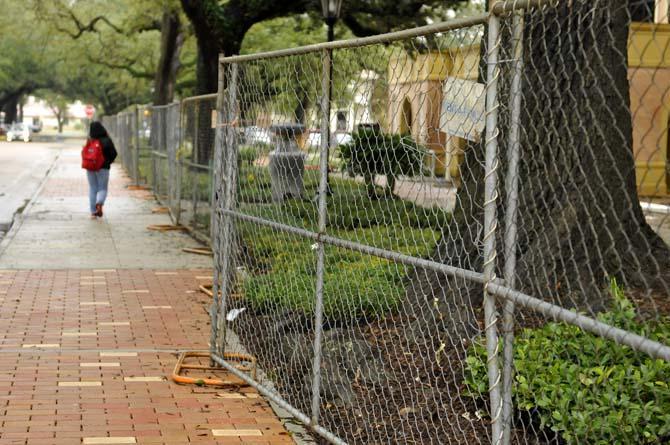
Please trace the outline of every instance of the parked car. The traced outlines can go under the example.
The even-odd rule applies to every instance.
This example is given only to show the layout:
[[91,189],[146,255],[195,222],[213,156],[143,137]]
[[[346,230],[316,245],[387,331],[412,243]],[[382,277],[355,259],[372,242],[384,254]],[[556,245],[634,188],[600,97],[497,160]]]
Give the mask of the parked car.
[[6,140],[9,142],[16,140],[21,140],[25,142],[30,142],[32,138],[32,132],[30,126],[24,123],[14,123],[7,132]]
[[[339,131],[337,132],[331,133],[331,147],[334,147],[351,142],[352,138],[350,134],[346,132]],[[307,139],[306,144],[308,148],[313,149],[319,149],[321,144],[321,134],[320,130],[316,129],[314,130],[310,130]]]
[[332,134],[331,135],[331,146],[336,146],[349,143],[353,140],[351,135],[349,133],[343,132],[336,132]]
[[306,146],[311,149],[319,149],[321,144],[321,134],[320,130],[316,129],[311,129],[308,133],[306,142]]
[[3,123],[4,124],[0,124],[0,136],[6,136],[7,130],[8,130],[8,126],[7,125]]
[[249,145],[257,143],[270,144],[272,143],[272,137],[270,131],[266,128],[255,126],[249,126],[247,127],[243,127],[244,142]]

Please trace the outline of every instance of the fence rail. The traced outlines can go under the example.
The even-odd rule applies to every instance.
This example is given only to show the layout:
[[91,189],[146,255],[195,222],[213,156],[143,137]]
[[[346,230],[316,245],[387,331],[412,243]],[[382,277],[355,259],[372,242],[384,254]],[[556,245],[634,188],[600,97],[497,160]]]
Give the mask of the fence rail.
[[[663,79],[670,67],[653,55],[670,42],[670,25],[639,25],[639,10],[625,0],[577,0],[569,2],[533,0],[495,3],[488,14],[374,37],[220,59],[218,95],[182,101],[174,155],[152,157],[173,160],[181,174],[166,178],[179,185],[183,175],[207,175],[208,202],[182,184],[177,194],[198,202],[188,214],[196,223],[200,206],[207,209],[215,265],[211,347],[213,361],[239,376],[331,443],[660,443],[669,440],[670,382],[670,212],[655,213],[664,203],[640,204],[640,197],[651,194],[668,198],[670,180],[655,173],[657,159],[667,159],[668,114],[659,99],[670,92]],[[256,380],[225,359],[229,353],[253,353],[263,371]],[[446,181],[436,182],[428,166],[435,164]],[[133,139],[117,128],[111,132],[123,142]],[[130,172],[136,164],[131,156],[122,158]]]

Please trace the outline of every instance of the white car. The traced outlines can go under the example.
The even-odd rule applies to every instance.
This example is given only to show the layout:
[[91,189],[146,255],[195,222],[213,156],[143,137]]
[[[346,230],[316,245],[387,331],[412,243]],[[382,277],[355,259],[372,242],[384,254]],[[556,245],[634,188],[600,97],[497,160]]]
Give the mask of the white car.
[[[350,134],[341,131],[331,133],[331,147],[334,147],[351,142],[352,138]],[[315,149],[319,149],[321,144],[321,134],[320,130],[310,130],[307,139],[307,147]]]
[[7,132],[6,139],[9,143],[15,140],[21,140],[25,142],[30,142],[32,138],[32,132],[29,125],[22,123],[14,123]]
[[272,144],[272,137],[270,131],[266,128],[254,126],[243,127],[242,132],[246,143],[249,144],[259,143],[268,144]]

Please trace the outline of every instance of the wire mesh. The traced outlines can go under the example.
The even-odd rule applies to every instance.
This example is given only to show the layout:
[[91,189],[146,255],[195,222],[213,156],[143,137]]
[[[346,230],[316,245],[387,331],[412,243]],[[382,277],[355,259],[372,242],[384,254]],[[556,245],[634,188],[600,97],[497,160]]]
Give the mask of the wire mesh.
[[[670,440],[670,325],[668,301],[670,274],[670,185],[668,139],[670,67],[664,55],[670,45],[670,25],[652,22],[668,16],[641,0],[515,1],[495,3],[494,14],[372,38],[222,60],[217,125],[211,126],[215,95],[186,99],[168,112],[151,109],[151,143],[154,152],[167,153],[166,172],[154,176],[156,194],[172,196],[172,217],[208,234],[214,199],[215,298],[212,305],[213,353],[248,352],[258,358],[260,390],[285,406],[326,440],[336,443],[660,443]],[[132,146],[133,116],[124,113],[109,121],[126,148]],[[132,152],[121,154],[128,172],[135,168]],[[164,136],[154,136],[155,125],[165,125]]]
[[[219,308],[222,332],[233,332],[240,341],[225,345],[228,352],[248,351],[257,357],[268,393],[287,402],[346,443],[533,443],[662,442],[670,437],[667,423],[669,363],[667,216],[644,214],[639,200],[654,162],[639,157],[666,151],[667,121],[639,123],[655,114],[647,109],[657,107],[662,67],[636,66],[634,51],[641,28],[649,39],[643,49],[668,46],[660,25],[630,24],[640,12],[629,1],[544,2],[513,14],[522,1],[499,4],[499,26],[494,22],[375,45],[341,44],[223,61],[223,70],[240,70],[221,134],[224,150],[236,152],[233,200],[216,204],[225,220],[221,235],[234,239],[217,257],[221,280],[231,282]],[[320,209],[320,180],[327,180],[326,209]],[[652,195],[668,194],[663,181],[658,180]],[[222,177],[223,190],[234,178],[227,169]],[[325,61],[332,57],[332,83]],[[225,256],[235,258],[221,268]]]
[[179,190],[180,222],[205,237],[209,237],[210,231],[212,184],[211,175],[215,138],[215,127],[212,123],[212,111],[216,110],[216,94],[185,99],[181,104],[180,121],[181,134],[179,150],[177,153],[180,182]]
[[136,161],[138,158],[136,148],[136,134],[135,113],[132,111],[126,111],[113,116],[108,117],[106,128],[113,138],[119,154],[119,159],[134,183],[138,181],[136,166]]

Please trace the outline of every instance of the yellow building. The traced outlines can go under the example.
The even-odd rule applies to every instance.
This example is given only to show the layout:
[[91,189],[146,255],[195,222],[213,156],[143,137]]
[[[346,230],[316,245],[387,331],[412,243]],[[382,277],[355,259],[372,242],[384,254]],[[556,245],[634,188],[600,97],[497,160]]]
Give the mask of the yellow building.
[[670,153],[668,134],[670,119],[670,25],[666,23],[633,23],[630,30],[628,52],[631,111],[633,122],[633,144],[635,157],[638,191],[641,196],[670,196],[670,178],[668,160]]
[[[410,134],[419,142],[435,153],[437,158],[436,174],[451,177],[450,173],[456,176],[467,134],[471,128],[463,128],[462,134],[449,134],[443,131],[440,124],[445,96],[452,95],[459,98],[454,104],[459,105],[458,101],[478,100],[480,93],[476,83],[479,63],[479,44],[437,52],[414,55],[402,54],[392,58],[389,64],[389,99],[388,124],[392,133]],[[470,127],[468,122],[459,127]]]
[[[415,139],[435,152],[438,160],[436,173],[458,184],[459,175],[458,170],[466,140],[479,140],[483,124],[484,86],[476,82],[479,66],[479,44],[444,51],[413,56],[404,54],[394,58],[389,65],[389,130],[396,133],[410,133]],[[670,154],[670,141],[668,134],[670,119],[670,25],[666,23],[634,23],[630,27],[628,51],[631,111],[633,123],[633,143],[638,191],[641,196],[670,196],[670,171],[668,161]]]

